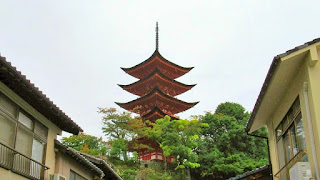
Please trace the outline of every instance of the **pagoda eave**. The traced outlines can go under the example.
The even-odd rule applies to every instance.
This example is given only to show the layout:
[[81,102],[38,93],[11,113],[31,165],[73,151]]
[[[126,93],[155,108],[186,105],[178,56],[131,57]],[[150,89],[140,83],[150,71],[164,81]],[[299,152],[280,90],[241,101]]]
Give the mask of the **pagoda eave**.
[[156,69],[151,73],[151,74],[146,77],[135,82],[127,85],[119,85],[121,88],[131,93],[139,96],[143,96],[150,92],[150,90],[151,90],[157,86],[162,91],[171,96],[176,96],[181,94],[189,90],[195,86],[197,84],[188,85],[169,78],[162,74],[160,70]]
[[[151,71],[155,68],[163,69],[163,73],[168,73],[170,72],[172,74],[167,74],[167,76],[173,79],[175,79],[185,74],[190,71],[194,67],[183,67],[171,62],[166,59],[156,50],[151,57],[139,64],[135,66],[129,68],[125,68],[121,67],[122,71],[123,70],[130,75],[139,79],[141,79],[148,75]],[[160,64],[164,67],[160,68],[159,66],[162,66]],[[168,69],[172,69],[171,70],[167,72]]]
[[157,94],[159,95],[159,96],[172,101],[173,102],[175,102],[188,105],[195,105],[199,102],[194,102],[188,103],[190,102],[185,102],[176,98],[173,97],[166,94],[162,91],[156,86],[157,87],[154,87],[152,91],[151,91],[147,94],[146,95],[131,101],[126,103],[118,103],[122,105],[127,105],[132,103],[141,101],[142,100],[146,99],[150,96]]
[[158,90],[153,92],[151,95],[149,94],[132,101],[125,103],[115,103],[117,104],[121,107],[129,111],[137,113],[141,115],[142,116],[150,112],[156,106],[157,106],[161,109],[166,109],[166,114],[174,114],[179,113],[191,108],[197,104],[199,102],[188,103],[190,102],[185,102],[180,100],[161,93],[162,92]]

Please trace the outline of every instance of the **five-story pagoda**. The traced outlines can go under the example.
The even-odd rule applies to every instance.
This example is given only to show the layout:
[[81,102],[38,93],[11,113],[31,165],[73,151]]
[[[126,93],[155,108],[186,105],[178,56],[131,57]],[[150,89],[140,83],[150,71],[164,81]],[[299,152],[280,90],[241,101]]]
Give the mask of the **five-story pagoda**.
[[[189,72],[194,67],[183,67],[166,60],[159,52],[158,24],[157,22],[156,31],[156,49],[150,58],[137,65],[130,68],[122,68],[125,72],[134,77],[140,80],[128,85],[118,85],[122,88],[127,91],[140,97],[132,101],[125,103],[116,103],[121,107],[129,111],[137,113],[145,120],[155,121],[168,115],[173,119],[179,119],[175,114],[182,112],[196,105],[199,102],[187,103],[174,97],[189,90],[196,85],[187,85],[177,81],[175,79]],[[154,147],[154,151],[143,151],[139,152],[139,158],[142,160],[164,160],[164,157],[161,151],[158,147]],[[167,160],[171,161],[171,158]]]

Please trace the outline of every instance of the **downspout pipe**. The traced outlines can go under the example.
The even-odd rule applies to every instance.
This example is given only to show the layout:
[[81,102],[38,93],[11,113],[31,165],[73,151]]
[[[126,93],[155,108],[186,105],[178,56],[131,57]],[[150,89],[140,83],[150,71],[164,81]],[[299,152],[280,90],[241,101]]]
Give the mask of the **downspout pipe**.
[[269,172],[272,177],[273,180],[272,171],[272,167],[270,155],[269,142],[268,137],[258,135],[250,134],[249,134],[248,130],[247,133],[246,131],[247,135],[259,138],[265,139],[267,143],[268,154],[269,168],[270,171]]
[[312,152],[313,158],[313,163],[315,168],[317,179],[320,180],[319,170],[318,165],[316,151],[315,147],[315,143],[313,133],[311,118],[310,107],[309,108],[308,93],[308,82],[305,82],[303,86],[304,86],[304,98],[306,111],[306,115],[308,126],[309,133],[310,139],[310,144]]

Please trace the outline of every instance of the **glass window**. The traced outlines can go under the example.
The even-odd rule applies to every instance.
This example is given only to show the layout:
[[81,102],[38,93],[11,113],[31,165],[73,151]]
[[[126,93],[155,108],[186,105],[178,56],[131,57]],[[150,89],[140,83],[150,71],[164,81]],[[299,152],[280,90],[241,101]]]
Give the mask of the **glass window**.
[[283,127],[284,132],[288,126],[288,122],[289,122],[287,114],[282,121],[282,123],[281,123]]
[[284,139],[285,150],[286,154],[286,162],[287,162],[293,157],[292,154],[292,148],[290,143],[290,139],[288,131],[284,134],[283,140]]
[[289,112],[287,114],[288,123],[290,124],[292,122],[294,115],[292,109],[290,108]]
[[[284,152],[283,139],[281,139],[277,142],[277,146],[278,154],[284,154]],[[286,163],[285,160],[285,156],[284,157],[283,155],[279,156],[279,160],[278,158],[280,167],[281,169],[285,164]]]
[[[303,126],[303,121],[302,116],[300,112],[300,105],[299,98],[297,98],[286,114],[286,115],[278,126],[275,130],[276,135],[277,139],[277,148],[279,164],[280,168],[287,166],[289,161],[297,155],[301,151],[305,151],[306,149],[305,134]],[[300,161],[308,161],[308,157],[307,154],[303,154],[302,159],[300,156],[296,156],[298,158],[293,161],[295,162]],[[287,170],[280,171],[280,179],[286,179],[288,171],[286,167]]]
[[[18,106],[12,101],[4,95],[0,93],[0,142],[13,148],[22,154],[32,159],[41,163],[44,163],[44,156],[48,131],[48,128],[36,120],[31,116],[25,112],[20,112]],[[16,160],[20,159],[15,159],[9,161],[13,161],[15,168],[20,169],[20,168],[24,169],[24,173],[29,173],[29,175],[34,175],[34,177],[38,177],[40,172],[35,169],[41,170],[39,169],[42,167],[35,164],[30,164],[30,161],[26,161],[22,163],[15,163]],[[30,168],[30,172],[28,172],[28,168]],[[18,155],[14,157],[18,157]]]
[[78,174],[71,170],[70,171],[70,178],[68,179],[73,180],[88,180]]
[[299,150],[298,150],[296,138],[296,133],[294,124],[292,124],[289,130],[290,134],[290,138],[293,154],[293,156],[297,154]]
[[13,144],[14,140],[15,131],[16,123],[14,121],[10,120],[9,119],[4,117],[5,116],[0,115],[0,141],[5,144],[12,147],[14,143]]
[[74,172],[72,171],[70,171],[70,177],[69,175],[70,179],[69,177],[70,180],[75,180],[75,176],[76,176]]
[[35,138],[33,139],[32,154],[31,158],[41,163],[43,163],[43,159],[44,151],[45,144],[39,140]]
[[276,129],[276,133],[277,141],[282,135],[282,131],[283,133],[282,128],[282,124],[280,124]]
[[24,125],[28,128],[32,130],[33,128],[33,121],[30,119],[32,118],[30,118],[23,113],[21,112],[19,112],[19,116],[18,121],[22,124]]
[[5,109],[5,112],[9,113],[12,117],[16,117],[17,115],[17,107],[14,102],[13,102],[8,98],[3,95],[1,95],[0,98],[0,106],[4,111]]
[[18,128],[17,134],[16,145],[16,150],[21,153],[29,157],[31,157],[31,153],[33,140],[33,136],[32,132],[31,132],[24,127],[22,127],[21,124]]
[[35,124],[34,133],[42,138],[46,139],[47,137],[48,132],[48,128],[42,124],[36,121]]
[[296,121],[297,133],[297,139],[299,150],[306,150],[305,134],[302,121],[302,117],[300,113],[295,120]]
[[300,110],[300,103],[299,98],[297,98],[294,103],[292,107],[294,115],[298,113]]

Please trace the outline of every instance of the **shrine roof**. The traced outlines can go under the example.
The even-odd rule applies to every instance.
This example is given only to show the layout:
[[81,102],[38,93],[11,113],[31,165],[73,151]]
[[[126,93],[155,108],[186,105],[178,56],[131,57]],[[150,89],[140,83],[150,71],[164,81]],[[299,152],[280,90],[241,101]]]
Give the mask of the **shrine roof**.
[[132,93],[137,95],[141,96],[145,94],[147,94],[140,91],[135,91],[137,92],[131,91],[130,90],[130,88],[139,88],[139,86],[144,86],[146,81],[151,80],[149,79],[157,75],[161,77],[160,78],[169,83],[173,84],[177,88],[182,89],[186,89],[180,93],[174,94],[172,95],[174,96],[178,95],[188,90],[189,90],[197,84],[188,85],[177,81],[166,76],[157,68],[156,68],[147,76],[142,79],[139,80],[133,83],[126,85],[122,85],[118,84],[120,87]]
[[191,103],[182,101],[176,98],[174,98],[168,95],[163,92],[157,87],[155,87],[151,92],[146,95],[129,102],[125,103],[122,103],[116,102],[116,104],[125,109],[130,111],[134,111],[136,107],[137,108],[136,113],[140,114],[141,117],[151,111],[154,107],[156,105],[165,105],[162,103],[166,102],[164,103],[170,106],[167,107],[162,109],[169,112],[172,114],[175,114],[186,110],[196,105],[199,102],[193,102]]
[[193,106],[197,104],[198,103],[200,102],[196,102],[188,103],[190,102],[185,102],[176,98],[172,97],[168,95],[163,92],[156,86],[154,89],[144,96],[141,97],[126,103],[124,103],[114,102],[120,106],[123,105],[127,105],[132,103],[137,102],[141,100],[146,99],[150,96],[156,93],[158,93],[166,98],[167,98],[176,102],[177,102],[188,105],[193,105]]
[[[121,67],[121,69],[125,71],[127,73],[139,79],[143,77],[138,77],[140,76],[129,72],[135,71],[145,65],[146,65],[153,60],[157,58],[154,57],[159,57],[158,59],[162,60],[165,63],[175,67],[176,68],[181,70],[179,71],[184,71],[184,73],[182,75],[188,72],[192,69],[194,68],[192,67],[183,67],[176,64],[166,59],[162,56],[158,50],[157,48],[152,55],[151,57],[150,57],[146,60],[134,66],[129,68],[125,68]],[[181,75],[180,76],[177,77],[180,77]],[[175,78],[177,78],[176,76]]]
[[[161,118],[165,117],[167,115],[171,117],[171,119],[179,119],[178,117],[172,114],[169,114],[164,112],[156,105],[150,112],[142,116],[144,117],[141,118],[153,117],[156,112],[157,114],[157,112],[162,115],[163,115]],[[149,120],[151,119],[146,119]]]

